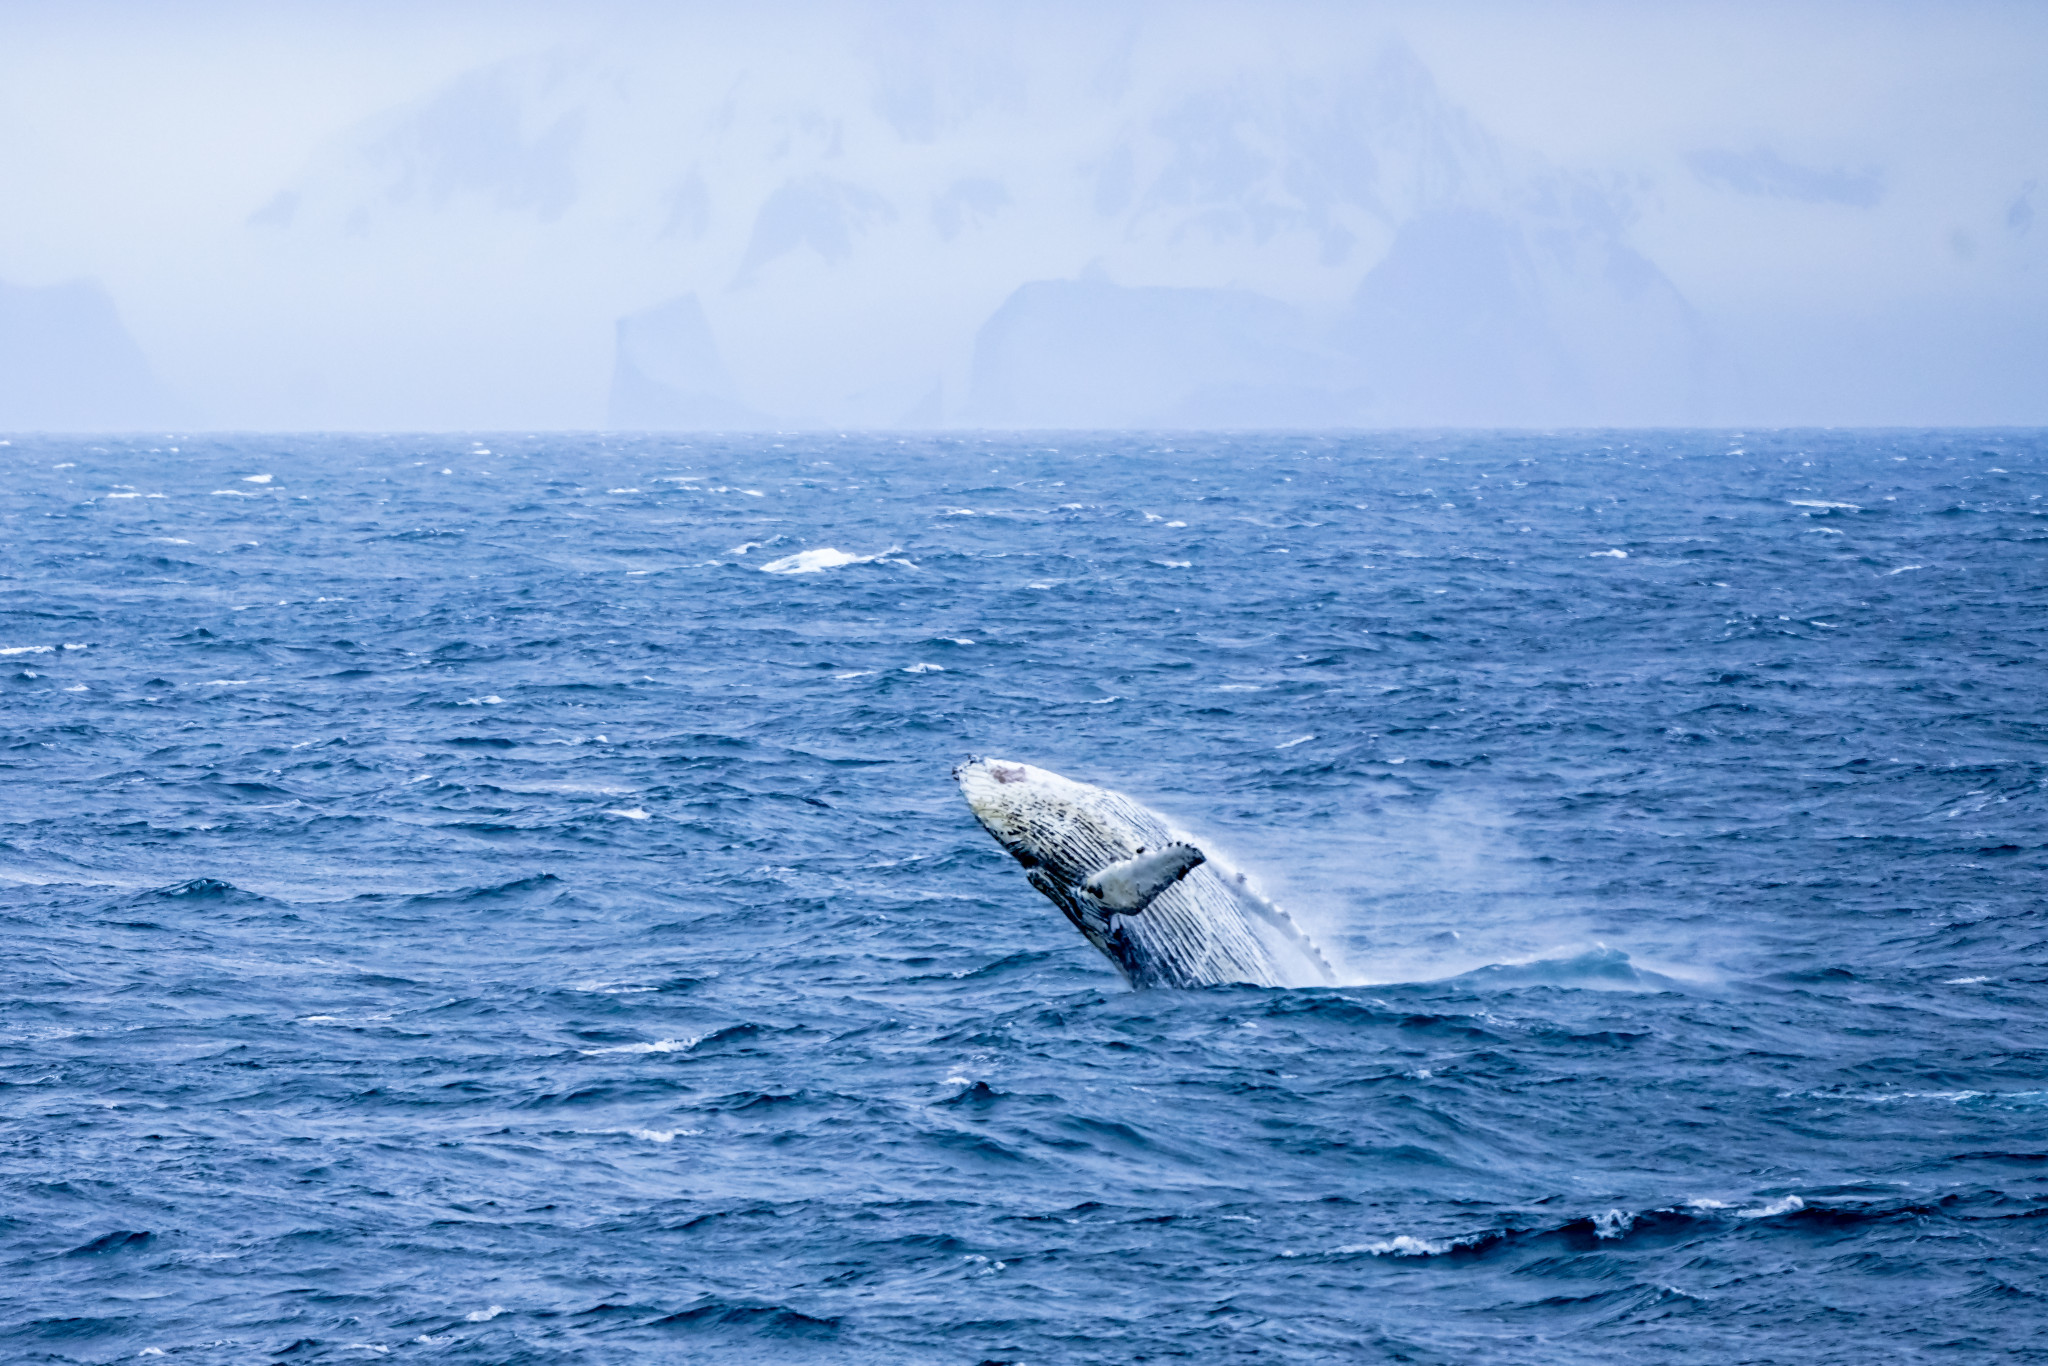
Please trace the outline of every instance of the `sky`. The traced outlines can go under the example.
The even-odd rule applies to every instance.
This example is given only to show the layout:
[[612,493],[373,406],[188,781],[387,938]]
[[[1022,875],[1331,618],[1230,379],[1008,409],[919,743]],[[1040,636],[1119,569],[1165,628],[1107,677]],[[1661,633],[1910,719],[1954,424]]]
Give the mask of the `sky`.
[[638,428],[1791,425],[2048,424],[2048,7],[2037,4],[943,3],[248,3],[0,0],[0,427],[447,430]]

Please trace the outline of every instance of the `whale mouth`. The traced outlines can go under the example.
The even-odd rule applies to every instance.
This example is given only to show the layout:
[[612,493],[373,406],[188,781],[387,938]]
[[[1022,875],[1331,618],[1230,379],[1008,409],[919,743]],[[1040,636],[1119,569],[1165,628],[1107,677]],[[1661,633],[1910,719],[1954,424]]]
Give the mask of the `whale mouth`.
[[1029,782],[1031,777],[1029,766],[1021,763],[1006,763],[1000,760],[992,760],[979,755],[973,755],[953,769],[951,775],[956,782],[963,782],[978,769],[999,784],[1012,784]]

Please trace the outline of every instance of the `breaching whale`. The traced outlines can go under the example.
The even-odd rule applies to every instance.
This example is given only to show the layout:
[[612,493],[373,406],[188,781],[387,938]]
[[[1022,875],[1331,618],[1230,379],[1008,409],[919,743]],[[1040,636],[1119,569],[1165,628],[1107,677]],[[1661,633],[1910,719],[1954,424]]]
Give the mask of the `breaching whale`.
[[1162,817],[1120,793],[1081,783],[1027,764],[974,757],[952,772],[971,810],[986,830],[1023,866],[1029,883],[1051,900],[1134,987],[1192,987],[1237,983],[1279,987],[1332,982],[1335,975],[1318,949],[1285,912],[1250,889],[1245,878],[1174,833]]

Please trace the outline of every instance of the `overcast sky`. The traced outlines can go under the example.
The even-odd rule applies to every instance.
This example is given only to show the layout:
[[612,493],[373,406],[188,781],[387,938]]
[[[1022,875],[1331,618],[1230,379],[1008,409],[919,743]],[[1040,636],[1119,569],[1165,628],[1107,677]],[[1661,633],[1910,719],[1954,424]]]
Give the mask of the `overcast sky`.
[[[2048,6],[2037,4],[866,4],[7,3],[0,12],[0,363],[36,367],[38,393],[76,383],[84,415],[37,419],[0,375],[0,425],[82,425],[124,380],[79,375],[123,328],[180,425],[243,428],[582,428],[735,413],[786,426],[1082,422],[1385,422],[2048,423]],[[1102,392],[1076,396],[1064,362],[1095,345]],[[655,394],[650,409],[621,388],[622,363]]]

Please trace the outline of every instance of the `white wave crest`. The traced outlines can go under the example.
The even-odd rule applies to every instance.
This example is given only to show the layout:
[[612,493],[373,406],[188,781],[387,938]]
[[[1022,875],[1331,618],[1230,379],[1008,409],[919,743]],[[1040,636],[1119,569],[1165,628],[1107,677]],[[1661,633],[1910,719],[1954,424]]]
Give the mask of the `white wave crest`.
[[1796,1195],[1788,1195],[1753,1208],[1737,1210],[1734,1216],[1745,1219],[1766,1218],[1796,1211],[1805,1208],[1805,1203],[1802,1198]]
[[830,547],[821,547],[803,551],[768,562],[760,566],[762,572],[780,574],[814,573],[851,564],[870,563],[897,552],[901,547],[892,546],[887,549],[871,555],[862,556]]
[[609,1054],[650,1054],[686,1051],[700,1041],[698,1037],[692,1036],[680,1039],[670,1039],[591,1049],[578,1049],[579,1053],[586,1056]]

